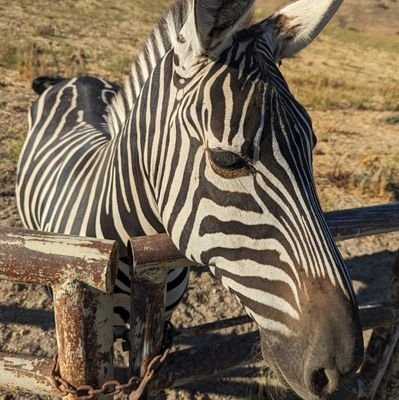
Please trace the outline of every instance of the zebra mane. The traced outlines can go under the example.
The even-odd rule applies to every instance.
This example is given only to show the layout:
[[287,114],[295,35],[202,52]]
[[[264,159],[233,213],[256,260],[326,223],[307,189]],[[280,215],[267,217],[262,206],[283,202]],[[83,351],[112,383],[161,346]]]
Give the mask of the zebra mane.
[[165,15],[160,20],[147,39],[141,52],[132,64],[130,72],[125,81],[124,85],[116,95],[109,106],[107,118],[111,134],[114,138],[120,132],[121,128],[140,93],[142,87],[159,61],[173,46],[179,32],[186,21],[192,7],[193,0],[177,0]]

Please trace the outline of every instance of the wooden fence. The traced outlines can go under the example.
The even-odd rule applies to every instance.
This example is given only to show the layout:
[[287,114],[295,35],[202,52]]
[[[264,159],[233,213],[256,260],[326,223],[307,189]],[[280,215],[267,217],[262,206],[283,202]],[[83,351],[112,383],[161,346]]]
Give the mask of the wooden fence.
[[[134,389],[131,399],[142,397],[151,398],[164,389],[183,385],[252,362],[253,346],[259,336],[256,331],[234,336],[224,336],[216,341],[208,341],[195,349],[196,356],[190,347],[172,352],[165,359],[160,357],[167,342],[162,315],[166,277],[169,269],[181,266],[198,267],[182,256],[165,234],[130,239],[129,246],[131,262],[132,294],[131,298],[132,316],[129,334],[130,357],[128,370],[113,369],[112,346],[115,333],[112,329],[112,305],[111,296],[116,273],[118,256],[115,242],[88,238],[58,235],[20,229],[0,228],[0,278],[16,282],[45,284],[52,287],[54,294],[54,310],[58,351],[57,365],[52,359],[25,355],[0,353],[0,389],[55,395],[68,394],[68,398],[99,398]],[[349,391],[339,393],[337,398],[380,400],[397,399],[399,383],[399,257],[393,269],[393,276],[384,304],[359,306],[363,329],[376,328],[371,339],[361,371],[353,381]],[[399,203],[326,213],[327,220],[336,241],[387,232],[399,231]],[[173,331],[174,341],[249,322],[249,317],[244,316]],[[118,384],[123,380],[128,384]],[[234,351],[226,352],[231,347]]]

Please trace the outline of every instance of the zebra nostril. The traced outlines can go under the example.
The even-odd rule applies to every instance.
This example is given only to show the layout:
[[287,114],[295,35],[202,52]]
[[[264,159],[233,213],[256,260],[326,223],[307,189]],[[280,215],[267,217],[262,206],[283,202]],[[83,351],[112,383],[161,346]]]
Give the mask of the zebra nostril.
[[321,368],[314,371],[311,376],[311,380],[310,385],[311,383],[312,392],[316,395],[320,397],[326,396],[334,392],[337,388],[339,384],[339,373],[333,369],[329,369]]
[[311,379],[311,386],[313,390],[314,393],[319,396],[324,395],[329,384],[329,380],[326,373],[324,367],[313,372]]

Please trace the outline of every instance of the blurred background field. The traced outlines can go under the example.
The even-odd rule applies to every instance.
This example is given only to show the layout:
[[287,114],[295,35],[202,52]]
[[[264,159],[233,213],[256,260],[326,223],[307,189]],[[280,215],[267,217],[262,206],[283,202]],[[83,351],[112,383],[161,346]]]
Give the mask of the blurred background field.
[[[281,69],[293,93],[310,112],[318,140],[314,155],[314,174],[324,210],[338,209],[399,200],[399,0],[346,0],[334,20],[313,44],[294,59],[284,61]],[[14,193],[16,163],[27,129],[27,110],[36,96],[30,88],[31,80],[38,75],[51,74],[70,77],[89,73],[122,84],[131,62],[140,49],[141,44],[161,13],[168,7],[169,0],[122,0],[118,1],[76,0],[0,0],[0,225],[19,226]],[[54,341],[48,333],[52,331],[49,300],[40,289],[0,282],[1,303],[0,307],[0,351],[19,351],[50,355],[54,350]],[[389,280],[388,269],[392,253],[398,246],[398,233],[344,242],[340,246],[349,266],[361,299],[369,302]],[[198,323],[242,313],[239,305],[207,274],[197,274],[191,280],[191,290],[175,317],[175,324]],[[258,379],[243,378],[238,374],[169,393],[167,398],[217,399],[258,397],[258,382],[265,382],[255,369],[240,372]],[[257,0],[256,19],[262,19],[286,2],[275,0]],[[42,320],[32,326],[24,325],[23,320],[30,310],[43,310]],[[13,395],[2,393],[0,399],[13,399]],[[9,322],[1,323],[2,316]]]

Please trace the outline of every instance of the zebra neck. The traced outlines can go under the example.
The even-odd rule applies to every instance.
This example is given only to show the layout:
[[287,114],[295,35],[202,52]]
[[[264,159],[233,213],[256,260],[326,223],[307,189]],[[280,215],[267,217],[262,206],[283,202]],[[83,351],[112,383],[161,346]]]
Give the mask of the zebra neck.
[[160,219],[153,189],[149,180],[146,168],[146,162],[147,156],[144,152],[145,143],[143,140],[143,136],[139,134],[140,125],[145,122],[136,117],[136,113],[132,112],[126,121],[119,135],[112,140],[111,148],[112,158],[110,175],[111,177],[109,190],[111,198],[112,210],[110,214],[116,227],[121,226],[121,229],[117,229],[119,236],[124,240],[130,236],[137,236],[161,233],[165,231]]
[[[130,113],[119,136],[120,140],[117,160],[118,168],[128,168],[121,175],[125,180],[125,187],[130,188],[132,200],[135,208],[142,211],[142,216],[139,220],[143,219],[147,221],[145,234],[148,234],[165,231],[159,209],[162,202],[162,195],[160,188],[168,187],[168,181],[171,175],[171,169],[176,167],[172,158],[170,159],[171,151],[179,149],[177,134],[174,129],[170,129],[170,122],[172,118],[175,101],[175,92],[170,84],[173,73],[173,52],[169,52],[155,68],[150,79],[147,80]],[[140,187],[140,192],[135,189]]]
[[133,63],[129,74],[122,89],[115,97],[108,111],[108,121],[111,133],[115,136],[119,133],[132,110],[145,84],[155,67],[170,49],[174,46],[179,32],[185,23],[192,9],[193,0],[177,0],[175,3],[159,22],[146,41],[142,51]]

